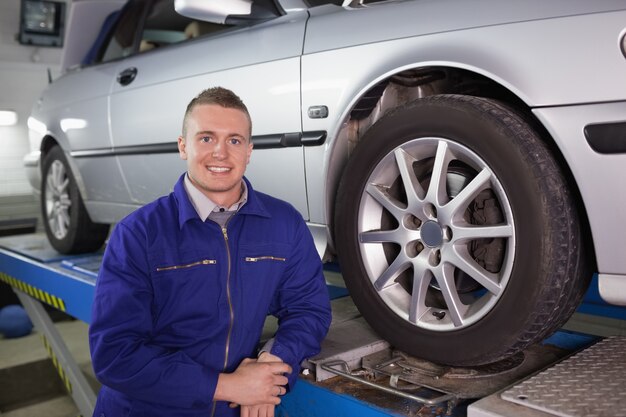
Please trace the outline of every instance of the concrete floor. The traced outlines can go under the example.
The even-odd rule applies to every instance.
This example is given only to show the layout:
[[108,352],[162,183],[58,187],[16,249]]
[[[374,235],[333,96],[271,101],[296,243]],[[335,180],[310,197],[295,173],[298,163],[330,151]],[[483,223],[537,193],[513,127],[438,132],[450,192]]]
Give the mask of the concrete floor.
[[[0,392],[0,416],[5,417],[75,417],[80,414],[72,399],[66,392],[65,388],[52,363],[45,348],[40,334],[34,331],[31,335],[14,339],[0,339],[0,384],[3,388]],[[100,388],[92,372],[87,337],[88,327],[86,323],[75,320],[54,323],[56,327],[74,358],[92,386],[95,391]]]
[[[34,331],[30,336],[14,339],[0,339],[0,403],[0,416],[5,417],[76,417],[79,413],[70,396],[66,394],[64,387],[60,380],[38,333]],[[78,320],[67,320],[54,323],[67,346],[95,392],[100,388],[94,376],[91,367],[88,344],[88,325]],[[626,335],[626,321],[606,318],[577,313],[564,327],[566,329],[599,336]],[[330,285],[344,286],[340,274],[329,272],[325,275]],[[266,337],[272,334],[276,325],[275,320],[269,319],[264,333]],[[342,306],[344,316],[347,310],[349,314],[358,315],[358,311],[352,306],[352,310]]]

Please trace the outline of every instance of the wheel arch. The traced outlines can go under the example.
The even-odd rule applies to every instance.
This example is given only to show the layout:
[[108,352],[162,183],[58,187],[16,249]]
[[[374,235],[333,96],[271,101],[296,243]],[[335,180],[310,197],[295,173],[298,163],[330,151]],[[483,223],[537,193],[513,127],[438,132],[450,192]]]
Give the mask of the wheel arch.
[[60,141],[50,134],[48,134],[41,140],[40,150],[41,154],[40,158],[41,162],[40,166],[42,171],[41,174],[42,181],[44,180],[43,165],[43,160],[53,147],[57,146],[62,149],[66,156],[66,160],[69,165],[78,188],[81,197],[85,202],[85,197],[87,196],[86,189],[84,182],[77,165],[73,159],[67,155],[68,153],[64,147],[62,146]]
[[43,138],[41,142],[40,149],[42,156],[48,153],[52,147],[57,146],[61,146],[59,143],[52,135],[48,134]]
[[[553,137],[534,114],[527,98],[518,91],[514,92],[511,86],[489,74],[483,74],[474,68],[435,63],[399,68],[373,79],[358,92],[340,118],[339,123],[325,156],[325,212],[329,231],[327,253],[335,255],[334,236],[335,201],[339,182],[345,173],[344,169],[352,151],[369,128],[388,112],[410,101],[438,94],[460,94],[495,99],[523,114],[527,121],[536,129],[556,160],[565,176],[572,191],[579,211],[585,236],[592,242],[591,228],[586,209],[577,183],[568,163]],[[597,270],[594,248],[592,243],[588,249],[591,265]]]

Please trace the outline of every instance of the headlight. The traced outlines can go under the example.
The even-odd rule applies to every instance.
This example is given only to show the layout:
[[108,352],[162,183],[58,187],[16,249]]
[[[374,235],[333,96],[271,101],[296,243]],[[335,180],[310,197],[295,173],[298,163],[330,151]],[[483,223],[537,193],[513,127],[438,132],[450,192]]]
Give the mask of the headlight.
[[27,120],[27,125],[29,129],[35,132],[41,136],[45,135],[47,131],[47,128],[45,124],[31,116]]

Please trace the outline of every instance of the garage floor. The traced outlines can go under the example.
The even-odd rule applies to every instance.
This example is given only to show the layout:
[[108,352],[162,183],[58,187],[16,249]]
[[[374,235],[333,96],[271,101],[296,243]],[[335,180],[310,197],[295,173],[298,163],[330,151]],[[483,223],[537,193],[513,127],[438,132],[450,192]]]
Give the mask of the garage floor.
[[[72,400],[66,393],[39,335],[34,333],[28,336],[16,339],[0,339],[0,387],[0,416],[5,417],[76,417],[79,412]],[[55,323],[70,351],[89,382],[97,392],[99,385],[94,376],[91,367],[87,338],[88,326],[79,320],[63,320]],[[565,329],[599,336],[626,335],[626,321],[577,313],[564,327]],[[326,271],[327,283],[336,286],[343,286],[343,282],[340,274]],[[275,322],[271,317],[266,324],[266,335],[272,334]]]

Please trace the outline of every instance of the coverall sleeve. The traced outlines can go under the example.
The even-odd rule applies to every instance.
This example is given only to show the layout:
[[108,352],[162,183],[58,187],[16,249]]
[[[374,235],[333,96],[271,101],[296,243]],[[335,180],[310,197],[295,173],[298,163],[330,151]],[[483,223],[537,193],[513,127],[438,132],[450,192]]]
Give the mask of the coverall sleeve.
[[96,285],[89,336],[93,368],[100,382],[135,399],[186,408],[208,407],[212,401],[219,373],[202,366],[180,350],[165,348],[152,343],[152,306],[153,294],[144,240],[123,224],[118,224],[112,233],[104,255]]
[[278,318],[278,327],[270,353],[279,357],[293,368],[293,372],[289,376],[289,387],[293,386],[298,376],[300,369],[300,363],[305,359],[319,353],[322,340],[326,335],[332,318],[328,292],[322,270],[322,264],[314,245],[312,237],[302,218],[298,215],[294,242],[285,272],[278,290],[275,295],[270,308],[270,313]]

